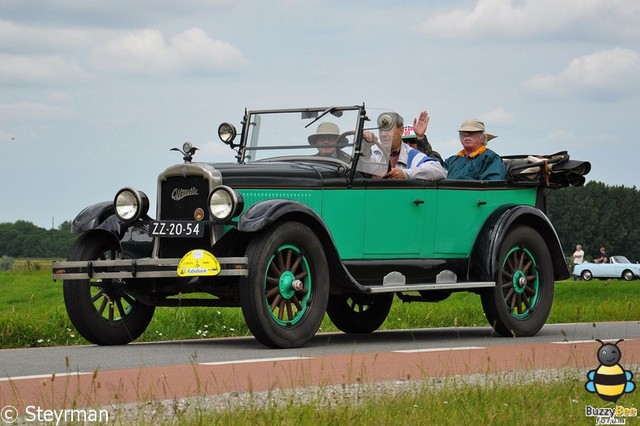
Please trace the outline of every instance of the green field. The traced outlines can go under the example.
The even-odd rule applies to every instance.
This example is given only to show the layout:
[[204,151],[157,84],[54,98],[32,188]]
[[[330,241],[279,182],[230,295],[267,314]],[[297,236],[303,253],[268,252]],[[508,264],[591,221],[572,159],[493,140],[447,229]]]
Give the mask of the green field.
[[[31,270],[0,272],[0,347],[5,348],[84,344],[88,343],[77,334],[67,317],[62,296],[62,282],[53,282],[49,262],[31,262]],[[640,293],[640,281],[593,280],[588,282],[582,281],[565,281],[556,283],[556,293],[553,307],[548,323],[619,321],[640,320],[640,304],[634,302],[636,295]],[[150,326],[138,341],[150,341],[250,335],[239,308],[158,308]],[[439,303],[404,303],[396,299],[389,315],[381,329],[388,329],[469,326],[487,326],[478,295],[467,293],[458,293]],[[338,331],[326,317],[320,331]],[[25,265],[17,263],[17,268],[24,269]]]

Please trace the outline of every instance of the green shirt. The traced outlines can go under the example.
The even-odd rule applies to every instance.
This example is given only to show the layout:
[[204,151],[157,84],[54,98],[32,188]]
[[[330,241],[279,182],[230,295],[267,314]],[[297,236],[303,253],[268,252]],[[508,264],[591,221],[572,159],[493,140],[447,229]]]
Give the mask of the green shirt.
[[448,179],[485,180],[504,180],[506,172],[505,166],[499,155],[487,148],[485,152],[474,157],[460,156],[455,155],[446,159],[445,166],[448,171]]

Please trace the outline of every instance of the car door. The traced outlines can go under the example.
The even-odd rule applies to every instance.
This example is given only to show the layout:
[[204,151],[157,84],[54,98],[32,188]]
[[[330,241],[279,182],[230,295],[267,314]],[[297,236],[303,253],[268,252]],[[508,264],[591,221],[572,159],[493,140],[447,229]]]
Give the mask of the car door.
[[437,205],[437,191],[434,183],[417,180],[393,180],[371,179],[368,183],[365,197],[363,254],[365,258],[408,258],[431,257],[433,253],[433,236],[435,228],[435,217]]

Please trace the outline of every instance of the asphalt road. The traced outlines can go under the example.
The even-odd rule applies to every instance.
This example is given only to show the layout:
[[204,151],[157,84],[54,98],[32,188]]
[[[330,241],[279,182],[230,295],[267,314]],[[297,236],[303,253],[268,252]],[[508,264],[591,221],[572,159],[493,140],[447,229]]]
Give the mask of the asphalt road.
[[613,341],[620,339],[640,339],[640,321],[633,322],[585,323],[546,325],[536,336],[529,338],[507,338],[495,336],[490,327],[471,327],[380,331],[367,335],[356,336],[339,333],[318,334],[304,348],[273,350],[265,347],[251,337],[210,339],[149,343],[137,343],[121,346],[75,346],[0,350],[0,381],[14,380],[27,376],[46,376],[112,370],[191,364],[218,363],[218,364],[277,359],[291,359],[346,354],[384,353],[394,351],[444,351],[457,348],[464,348],[536,345],[557,342],[593,342],[594,359],[598,343],[594,339]]

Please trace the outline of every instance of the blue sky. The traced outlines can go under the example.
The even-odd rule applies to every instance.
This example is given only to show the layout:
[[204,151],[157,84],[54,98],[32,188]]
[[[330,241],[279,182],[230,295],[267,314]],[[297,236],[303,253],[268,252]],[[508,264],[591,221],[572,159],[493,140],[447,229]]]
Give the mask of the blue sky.
[[378,1],[256,0],[136,0],[0,0],[0,222],[26,220],[47,228],[73,218],[86,205],[112,199],[119,187],[134,186],[155,199],[157,174],[181,158],[168,150],[188,140],[202,149],[198,161],[233,161],[233,152],[216,139],[216,131],[220,121],[239,123],[244,109],[357,104],[396,110],[409,121],[425,108],[432,118],[427,132],[434,147],[446,157],[459,150],[456,129],[465,118],[477,117],[485,120],[488,131],[499,136],[489,146],[501,154],[547,154],[567,149],[573,158],[592,161],[591,178],[611,185],[640,186],[636,132],[640,100],[640,3],[636,0],[453,0],[386,2]]

